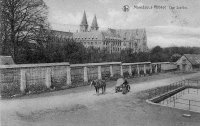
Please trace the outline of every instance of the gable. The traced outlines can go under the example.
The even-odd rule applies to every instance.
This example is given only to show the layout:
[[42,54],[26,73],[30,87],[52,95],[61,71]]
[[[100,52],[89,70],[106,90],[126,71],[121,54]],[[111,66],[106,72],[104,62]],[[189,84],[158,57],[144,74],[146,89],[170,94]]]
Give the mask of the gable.
[[200,54],[184,54],[184,56],[188,59],[186,60],[190,60],[188,61],[193,65],[200,65]]
[[188,60],[186,56],[183,55],[176,63],[179,65],[184,64],[191,64],[189,60]]

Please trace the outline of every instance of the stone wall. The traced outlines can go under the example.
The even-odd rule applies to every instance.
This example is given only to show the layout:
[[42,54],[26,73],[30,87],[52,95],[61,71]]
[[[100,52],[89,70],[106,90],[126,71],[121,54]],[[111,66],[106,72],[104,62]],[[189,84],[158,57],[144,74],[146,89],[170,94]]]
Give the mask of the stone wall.
[[10,65],[1,65],[0,68],[0,80],[1,96],[3,97],[12,96],[18,94],[28,93],[41,92],[47,90],[52,86],[57,88],[61,88],[63,86],[71,84],[70,79],[70,67],[69,63],[58,63],[52,64],[54,63],[50,63],[48,64],[30,64]]
[[[79,64],[59,63],[34,64],[7,65],[0,65],[0,79],[1,97],[10,97],[14,95],[32,93],[44,92],[44,91],[61,89],[86,85],[92,80],[97,79],[102,79],[107,80],[111,79],[115,80],[120,77],[131,77],[145,75],[152,73],[152,66],[151,62],[132,63],[110,62],[105,63],[101,63]],[[155,67],[155,72],[159,71]],[[156,66],[159,64],[153,64]]]

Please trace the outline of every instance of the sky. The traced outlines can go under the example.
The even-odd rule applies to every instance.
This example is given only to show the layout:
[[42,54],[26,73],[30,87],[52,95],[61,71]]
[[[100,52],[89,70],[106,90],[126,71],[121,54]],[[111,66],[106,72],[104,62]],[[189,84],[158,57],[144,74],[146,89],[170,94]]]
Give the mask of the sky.
[[[87,17],[88,24],[91,25],[93,17],[96,13],[98,23],[100,30],[104,30],[108,28],[124,29],[128,29],[145,28],[147,32],[147,43],[150,49],[151,48],[158,45],[162,47],[177,46],[191,46],[200,47],[200,0],[44,0],[46,3],[49,9],[48,19],[51,25],[52,29],[56,30],[76,32],[79,28],[80,23],[83,16],[84,9],[85,10]],[[130,9],[128,12],[124,12],[122,9],[124,5],[128,5]],[[151,7],[152,5],[152,9],[138,9],[135,7],[143,7],[141,6]],[[157,6],[166,6],[166,9],[159,9],[154,7]],[[183,7],[186,9],[178,9],[175,7]],[[176,9],[169,8],[170,6]]]

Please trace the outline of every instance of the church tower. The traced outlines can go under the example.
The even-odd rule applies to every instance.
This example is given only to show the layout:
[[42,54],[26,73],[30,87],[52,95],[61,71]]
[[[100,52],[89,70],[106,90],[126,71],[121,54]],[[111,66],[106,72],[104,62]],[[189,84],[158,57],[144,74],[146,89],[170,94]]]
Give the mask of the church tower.
[[97,31],[99,29],[97,21],[96,14],[93,19],[91,27],[91,31]]
[[88,30],[88,24],[86,15],[85,10],[83,16],[80,26],[80,31],[83,32],[87,32]]

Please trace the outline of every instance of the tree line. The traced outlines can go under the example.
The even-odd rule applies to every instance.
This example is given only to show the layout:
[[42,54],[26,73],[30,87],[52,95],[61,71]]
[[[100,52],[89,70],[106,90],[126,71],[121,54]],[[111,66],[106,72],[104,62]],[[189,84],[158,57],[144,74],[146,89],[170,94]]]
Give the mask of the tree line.
[[184,54],[200,54],[200,48],[198,47],[169,47],[163,48],[159,46],[157,46],[151,49],[147,52],[135,52],[134,53],[132,49],[127,49],[123,50],[122,49],[120,53],[111,53],[105,49],[100,50],[100,49],[92,47],[86,48],[80,43],[73,41],[65,40],[67,41],[61,42],[64,44],[57,44],[55,43],[60,43],[59,40],[56,42],[50,42],[44,47],[40,47],[40,45],[32,47],[28,46],[20,53],[17,63],[53,63],[64,62],[68,62],[72,64],[83,63],[88,63],[109,62],[123,62],[127,63],[142,62],[175,62]]

